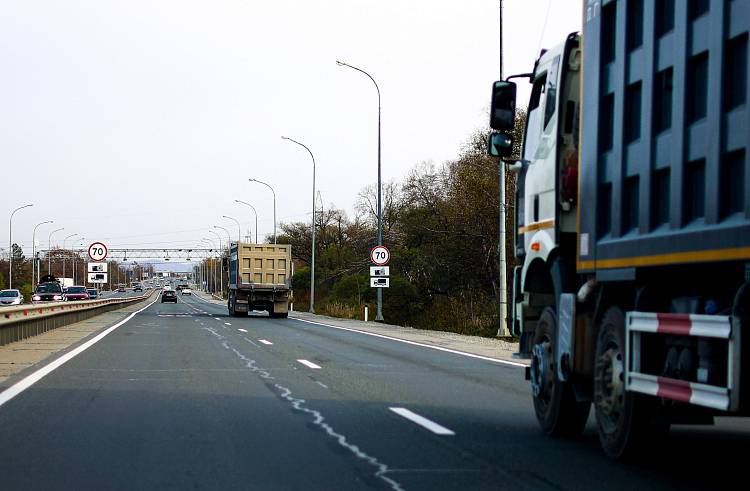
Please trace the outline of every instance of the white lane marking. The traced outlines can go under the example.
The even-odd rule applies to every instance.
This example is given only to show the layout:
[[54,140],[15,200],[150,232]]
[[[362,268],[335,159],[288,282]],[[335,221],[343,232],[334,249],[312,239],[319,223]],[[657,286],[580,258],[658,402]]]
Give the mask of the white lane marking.
[[389,409],[399,415],[421,426],[438,435],[455,435],[455,432],[448,429],[405,408],[397,407],[390,407]]
[[321,326],[377,337],[403,343],[455,354],[468,357],[496,363],[509,365],[515,367],[526,368],[528,365],[490,357],[461,351],[403,339],[356,329],[337,326],[303,319],[299,318],[295,318],[295,320]]
[[321,369],[321,367],[307,360],[303,359],[298,359],[297,361],[306,366],[313,369]]
[[[273,386],[280,391],[281,398],[289,402],[292,407],[313,417],[312,424],[322,429],[342,447],[348,450],[358,458],[377,469],[375,476],[385,482],[395,491],[404,491],[400,484],[387,475],[393,471],[386,464],[382,463],[376,458],[363,452],[358,446],[348,441],[345,435],[336,432],[332,426],[328,423],[322,413],[316,410],[306,407],[307,401],[293,397],[291,390],[275,382]],[[274,380],[269,371],[255,365],[255,361],[245,356],[229,344],[229,340],[220,334],[213,328],[205,328],[220,340],[225,348],[233,352],[246,363],[247,368],[264,380]]]
[[272,345],[273,343],[269,341],[262,339],[259,340],[259,341],[264,344],[267,345]]
[[324,384],[319,381],[316,381],[316,385],[317,384],[326,389],[330,389],[329,388],[328,386]]
[[238,328],[239,331],[247,333],[248,331],[244,329],[240,328]]
[[27,389],[47,375],[89,348],[98,342],[110,333],[130,320],[137,314],[148,308],[157,302],[158,298],[150,304],[132,313],[124,319],[106,330],[81,346],[63,356],[23,379],[0,394],[0,407]]
[[223,324],[230,326],[231,326],[231,323],[226,322]]
[[221,319],[217,317],[215,317],[215,320],[220,321],[221,321]]

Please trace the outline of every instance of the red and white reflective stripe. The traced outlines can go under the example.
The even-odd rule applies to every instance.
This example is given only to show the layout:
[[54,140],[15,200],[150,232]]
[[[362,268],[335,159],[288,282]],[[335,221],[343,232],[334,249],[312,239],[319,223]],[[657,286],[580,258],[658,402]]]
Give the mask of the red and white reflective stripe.
[[691,336],[710,337],[724,339],[729,339],[731,334],[731,316],[724,316],[689,314],[678,314],[635,312],[627,312],[627,328],[632,331],[647,332]]
[[687,403],[722,410],[728,410],[730,403],[729,390],[726,388],[711,386],[703,384],[637,373],[628,374],[628,381],[627,390]]

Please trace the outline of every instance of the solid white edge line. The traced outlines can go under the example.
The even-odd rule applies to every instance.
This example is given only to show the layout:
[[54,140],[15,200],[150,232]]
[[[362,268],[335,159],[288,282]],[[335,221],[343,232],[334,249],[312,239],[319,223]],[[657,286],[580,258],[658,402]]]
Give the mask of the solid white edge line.
[[308,366],[309,368],[316,369],[321,369],[321,367],[317,365],[316,364],[304,359],[298,359],[297,361],[304,365]]
[[0,407],[5,404],[40,380],[44,377],[100,341],[110,333],[130,320],[137,314],[148,308],[158,300],[158,298],[148,305],[139,310],[133,312],[124,319],[102,332],[92,339],[70,352],[62,356],[56,360],[21,380],[1,393],[0,394]]
[[475,354],[438,346],[431,345],[384,335],[356,329],[337,326],[299,318],[294,318],[296,320],[326,327],[358,333],[390,340],[412,345],[434,349],[440,351],[456,354],[472,358],[523,368],[525,368],[529,365]]
[[421,426],[438,435],[454,435],[456,433],[430,420],[405,408],[399,407],[390,407],[389,409],[395,413]]

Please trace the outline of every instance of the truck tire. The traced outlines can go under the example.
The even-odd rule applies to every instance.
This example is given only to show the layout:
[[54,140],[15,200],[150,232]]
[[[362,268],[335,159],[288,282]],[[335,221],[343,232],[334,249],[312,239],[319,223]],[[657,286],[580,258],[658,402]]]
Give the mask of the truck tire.
[[647,395],[625,392],[625,317],[620,307],[612,306],[606,312],[602,320],[597,341],[594,386],[595,415],[600,441],[607,456],[617,460],[625,460],[651,448],[654,441],[666,436],[669,430],[669,424],[650,424]]
[[558,437],[574,437],[580,435],[584,428],[590,411],[591,402],[578,402],[575,397],[572,385],[568,382],[561,382],[557,376],[557,367],[555,361],[555,346],[557,338],[556,316],[554,309],[548,307],[543,311],[537,326],[532,345],[531,372],[533,398],[536,415],[541,428],[548,435]]

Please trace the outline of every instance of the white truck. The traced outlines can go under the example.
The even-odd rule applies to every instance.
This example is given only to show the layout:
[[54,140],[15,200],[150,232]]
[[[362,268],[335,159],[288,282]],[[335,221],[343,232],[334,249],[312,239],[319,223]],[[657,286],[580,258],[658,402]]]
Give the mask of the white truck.
[[[562,44],[541,54],[530,73],[509,78],[528,78],[532,86],[520,158],[509,166],[517,174],[515,254],[524,264],[516,269],[511,305],[513,330],[521,338],[521,351],[531,358],[530,377],[535,413],[543,431],[554,436],[573,436],[583,431],[593,402],[600,442],[606,454],[615,459],[637,455],[676,423],[712,423],[715,416],[750,416],[750,348],[750,94],[748,54],[749,15],[734,2],[584,1],[584,34],[572,33]],[[506,80],[494,83],[490,127],[507,133],[514,127],[516,85]],[[513,146],[509,133],[491,135],[489,153],[508,157]]]

